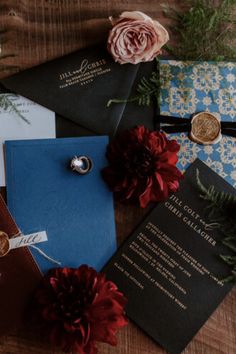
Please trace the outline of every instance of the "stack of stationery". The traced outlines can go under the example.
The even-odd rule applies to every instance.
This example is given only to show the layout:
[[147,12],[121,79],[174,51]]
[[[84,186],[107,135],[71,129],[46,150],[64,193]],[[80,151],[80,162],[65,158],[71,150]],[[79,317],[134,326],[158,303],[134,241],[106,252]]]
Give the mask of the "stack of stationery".
[[[0,184],[5,185],[5,164],[6,169],[7,201],[9,211],[0,197],[0,231],[9,239],[30,234],[42,232],[45,236],[44,242],[15,250],[11,249],[0,260],[0,281],[4,281],[4,290],[0,294],[1,313],[0,328],[6,330],[22,319],[30,297],[42,278],[50,269],[58,266],[76,268],[85,263],[99,271],[103,269],[109,279],[115,282],[128,299],[127,315],[151,337],[173,354],[178,354],[182,351],[233,286],[222,281],[230,267],[221,261],[219,255],[225,252],[220,230],[209,226],[205,213],[206,201],[201,198],[195,178],[199,173],[203,182],[234,195],[236,183],[236,158],[235,137],[226,134],[213,145],[201,145],[189,139],[189,128],[192,115],[202,111],[212,113],[218,122],[236,122],[236,63],[189,62],[160,60],[160,114],[171,118],[167,121],[167,127],[174,127],[177,118],[179,129],[169,136],[180,144],[178,167],[186,174],[179,191],[164,202],[158,205],[116,253],[116,240],[113,199],[112,195],[102,179],[101,171],[107,165],[106,154],[109,138],[131,126],[142,124],[149,128],[153,127],[155,115],[153,107],[139,109],[134,103],[125,102],[135,90],[136,85],[140,78],[155,68],[156,62],[135,65],[115,63],[104,48],[93,47],[76,52],[2,80],[3,87],[1,96],[14,101],[15,105],[8,104],[0,111],[1,127],[0,142],[5,153],[5,163],[2,148],[0,155]],[[132,188],[135,188],[136,178],[146,179],[142,170],[151,167],[152,161],[144,161],[150,141],[146,141],[145,149],[140,151],[141,167],[132,172],[134,176]],[[177,181],[168,180],[168,174],[165,170],[168,152],[164,151],[166,140],[163,144],[163,175],[167,175],[166,185],[177,189]],[[8,294],[17,292],[17,302],[11,301],[9,314],[5,310],[5,304]],[[106,106],[111,97],[125,99],[119,105]],[[127,168],[137,168],[137,160]],[[176,168],[167,164],[171,171]],[[185,118],[183,126],[178,123]],[[80,137],[64,138],[71,135]],[[175,144],[169,148],[177,149]],[[161,179],[158,173],[154,177]],[[55,127],[55,111],[57,115]]]

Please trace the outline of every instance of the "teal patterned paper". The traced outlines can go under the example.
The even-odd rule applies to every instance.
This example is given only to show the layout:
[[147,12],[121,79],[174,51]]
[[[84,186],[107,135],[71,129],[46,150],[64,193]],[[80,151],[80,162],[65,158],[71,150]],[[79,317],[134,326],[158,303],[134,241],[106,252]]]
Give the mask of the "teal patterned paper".
[[[188,61],[188,62],[168,60],[160,60],[161,101],[160,110],[162,115],[173,116],[177,116],[181,118],[190,118],[192,114],[202,111],[208,111],[218,116],[223,121],[236,121],[236,63],[230,62],[198,62]],[[177,140],[181,146],[179,157],[178,167],[183,171],[198,157],[236,188],[236,138],[224,136],[219,144],[205,146],[197,144],[188,139],[188,133],[179,133],[177,134],[171,134],[170,137]]]

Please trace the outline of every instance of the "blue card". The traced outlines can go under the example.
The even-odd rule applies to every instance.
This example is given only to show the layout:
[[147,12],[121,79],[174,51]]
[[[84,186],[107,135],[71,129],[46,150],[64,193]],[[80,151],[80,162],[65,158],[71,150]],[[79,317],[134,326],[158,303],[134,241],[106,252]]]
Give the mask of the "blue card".
[[[160,110],[162,115],[175,116],[182,118],[190,118],[192,114],[202,111],[208,111],[219,117],[223,121],[227,121],[231,122],[236,121],[236,63],[230,62],[205,62],[160,60],[161,104]],[[228,136],[223,136],[222,140],[216,145],[199,145],[189,140],[187,133],[180,133],[178,134],[171,134],[170,137],[177,140],[181,146],[179,157],[178,167],[183,171],[198,157],[216,172],[224,178],[236,188],[236,139]]]
[[[26,234],[46,230],[49,241],[36,245],[50,257],[61,262],[62,266],[77,267],[82,264],[88,264],[99,271],[116,250],[116,241],[113,200],[112,195],[103,181],[101,175],[101,170],[106,164],[105,152],[108,141],[107,137],[103,136],[99,137],[87,137],[77,138],[10,141],[6,142],[6,161],[8,206],[22,232]],[[93,162],[93,169],[86,175],[80,175],[70,169],[70,160],[76,155],[84,155],[90,157]],[[32,248],[32,253],[42,272],[44,273],[55,266],[37,251]]]

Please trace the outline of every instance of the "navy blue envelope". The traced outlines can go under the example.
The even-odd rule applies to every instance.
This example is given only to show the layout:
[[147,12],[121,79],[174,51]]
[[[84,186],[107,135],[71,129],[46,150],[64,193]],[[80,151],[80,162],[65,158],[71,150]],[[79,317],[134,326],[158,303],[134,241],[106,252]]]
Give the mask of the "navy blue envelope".
[[[23,234],[46,230],[48,237],[48,241],[37,245],[41,250],[54,259],[61,262],[62,266],[77,267],[82,264],[88,264],[100,270],[116,250],[116,244],[114,214],[112,195],[107,188],[101,177],[100,171],[106,165],[105,153],[108,137],[103,136],[99,137],[91,137],[17,141],[6,141],[6,158],[8,206]],[[93,168],[91,172],[85,175],[80,175],[69,168],[70,160],[76,155],[87,155],[93,160]],[[43,273],[55,266],[32,248],[32,253],[40,268]]]

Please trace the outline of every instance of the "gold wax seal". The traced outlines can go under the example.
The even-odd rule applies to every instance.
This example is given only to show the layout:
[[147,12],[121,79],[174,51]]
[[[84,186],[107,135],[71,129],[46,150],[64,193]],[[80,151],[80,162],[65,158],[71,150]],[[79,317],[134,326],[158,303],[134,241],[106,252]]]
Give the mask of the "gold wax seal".
[[206,145],[219,143],[218,142],[222,139],[221,130],[221,123],[220,119],[211,113],[207,112],[201,112],[194,115],[191,121],[191,129],[190,136],[191,140],[192,140],[197,143]]
[[10,244],[8,235],[5,232],[1,231],[0,232],[0,257],[4,257],[10,250]]

